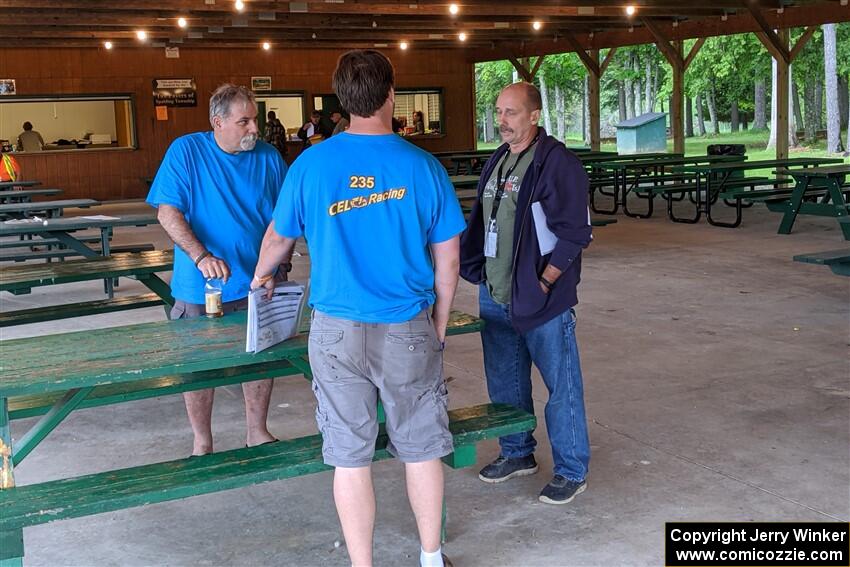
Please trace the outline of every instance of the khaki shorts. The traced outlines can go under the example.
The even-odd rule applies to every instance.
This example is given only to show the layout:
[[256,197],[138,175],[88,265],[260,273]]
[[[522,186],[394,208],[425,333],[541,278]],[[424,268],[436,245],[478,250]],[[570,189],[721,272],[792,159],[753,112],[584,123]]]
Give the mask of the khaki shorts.
[[[187,303],[180,300],[175,300],[175,304],[168,313],[168,319],[171,320],[195,318],[207,315],[204,304]],[[228,302],[222,304],[224,314],[240,311],[245,311],[248,307],[248,300],[246,296],[244,299]]]
[[368,324],[336,318],[314,311],[309,338],[309,356],[313,377],[313,389],[318,403],[316,414],[318,427],[323,436],[323,459],[327,465],[350,468],[367,466],[373,460],[378,430],[377,405],[380,398],[386,414],[386,428],[389,438],[388,451],[404,463],[429,461],[450,454],[453,450],[453,440],[448,426],[447,395],[442,366],[442,351],[429,314],[424,311],[408,322],[396,324]]

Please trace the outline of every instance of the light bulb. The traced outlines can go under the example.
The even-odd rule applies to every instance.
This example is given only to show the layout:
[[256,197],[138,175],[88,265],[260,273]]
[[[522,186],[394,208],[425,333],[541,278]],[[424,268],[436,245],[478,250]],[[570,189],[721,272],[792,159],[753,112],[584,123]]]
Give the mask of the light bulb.
[[110,41],[105,41],[103,44],[104,48],[108,50],[111,50],[113,46],[112,42]]
[[147,39],[147,35],[146,31],[142,30],[137,30],[136,35],[137,39],[141,41],[145,41]]
[[460,32],[458,36],[458,38],[461,42],[465,42],[467,38],[467,34],[464,32]]
[[271,44],[268,42],[263,42],[262,47],[265,50],[270,50],[271,48]]
[[634,5],[627,5],[625,9],[627,15],[632,16],[636,13],[636,9]]
[[540,30],[542,27],[542,22],[538,21],[534,21],[532,24],[533,29],[536,30]]
[[244,0],[236,0],[234,4],[235,9],[240,12],[244,10],[245,5],[243,1]]
[[449,5],[449,12],[453,15],[454,15],[458,14],[459,10],[459,8],[457,4],[453,3]]
[[408,43],[405,41],[403,41],[399,43],[399,47],[401,50],[405,50],[408,49]]
[[180,17],[177,21],[177,25],[181,28],[186,28],[187,26],[187,21],[184,17]]

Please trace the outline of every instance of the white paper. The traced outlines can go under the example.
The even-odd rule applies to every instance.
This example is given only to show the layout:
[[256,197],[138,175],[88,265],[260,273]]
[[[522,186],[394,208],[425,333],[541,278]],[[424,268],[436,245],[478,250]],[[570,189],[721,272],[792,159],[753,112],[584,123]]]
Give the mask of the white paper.
[[96,221],[104,220],[102,221],[111,220],[120,220],[120,217],[109,216],[105,215],[94,215],[90,216],[85,216],[81,217],[81,218],[89,220],[98,220]]
[[539,251],[541,256],[548,254],[553,251],[558,239],[553,232],[549,230],[545,214],[539,201],[532,203],[532,210],[536,233],[539,247]]
[[298,327],[302,316],[305,297],[305,286],[297,282],[280,282],[275,288],[273,297],[269,300],[265,299],[266,288],[262,287],[250,292],[248,299],[248,318],[246,338],[246,352],[259,352],[283,341],[297,334]]

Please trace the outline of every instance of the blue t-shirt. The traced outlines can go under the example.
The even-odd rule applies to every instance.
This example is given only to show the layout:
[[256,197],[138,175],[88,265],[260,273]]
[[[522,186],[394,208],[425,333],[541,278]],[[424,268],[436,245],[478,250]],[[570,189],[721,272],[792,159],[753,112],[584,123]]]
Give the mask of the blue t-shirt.
[[311,258],[311,286],[310,305],[315,309],[335,317],[370,323],[397,323],[409,320],[435,301],[434,272],[429,245],[449,240],[465,229],[465,223],[454,189],[443,166],[431,155],[396,135],[361,135],[342,133],[312,147],[301,154],[290,169],[274,211],[275,230],[283,236],[293,238],[305,235]]
[[[223,287],[222,301],[240,300],[247,296],[265,230],[270,221],[287,169],[277,149],[259,140],[254,150],[231,155],[218,147],[212,132],[201,132],[178,137],[167,150],[146,201],[154,207],[164,204],[174,206],[182,212],[196,237],[213,255],[224,260],[230,267],[231,277]],[[174,297],[188,303],[204,304],[204,277],[191,258],[176,245],[171,289]]]

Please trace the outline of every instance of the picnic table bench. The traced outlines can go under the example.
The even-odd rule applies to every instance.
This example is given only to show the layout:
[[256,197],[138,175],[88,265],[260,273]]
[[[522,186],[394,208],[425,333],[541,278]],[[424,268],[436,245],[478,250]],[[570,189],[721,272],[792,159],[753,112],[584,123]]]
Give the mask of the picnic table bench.
[[23,218],[28,217],[35,213],[43,213],[48,218],[54,218],[62,216],[64,209],[69,208],[87,208],[99,205],[101,202],[91,199],[68,199],[62,200],[31,202],[9,203],[0,204],[0,218]]
[[[790,234],[798,214],[804,214],[833,217],[838,220],[845,240],[850,240],[850,224],[839,222],[848,215],[848,202],[844,194],[850,191],[850,187],[844,186],[845,180],[850,173],[850,164],[824,167],[815,167],[800,169],[784,169],[779,173],[791,175],[795,179],[795,184],[788,199],[781,203],[767,203],[770,209],[784,213],[778,230],[778,234]],[[819,191],[824,198],[819,202],[803,202],[806,198]]]
[[17,295],[30,292],[35,287],[122,277],[134,277],[154,293],[35,308],[23,310],[0,312],[0,327],[4,327],[65,318],[92,315],[130,309],[141,308],[164,304],[170,306],[174,303],[168,284],[158,277],[157,272],[171,271],[173,262],[173,250],[111,255],[107,257],[94,257],[54,264],[42,263],[7,267],[0,271],[0,291],[6,291]]
[[[766,160],[686,165],[674,167],[673,171],[694,174],[696,187],[693,191],[695,208],[694,217],[677,217],[673,211],[672,194],[667,194],[668,206],[668,217],[675,222],[692,224],[698,222],[704,213],[710,225],[728,228],[734,228],[740,225],[742,217],[743,200],[755,201],[761,198],[775,199],[783,195],[782,188],[786,181],[779,178],[749,177],[739,177],[747,171],[789,167],[808,167],[841,162],[841,158],[816,158],[807,157]],[[733,200],[736,213],[735,220],[731,222],[718,220],[712,215],[712,205],[722,197]],[[756,189],[756,187],[769,187],[766,189]]]
[[[328,470],[322,461],[320,434],[255,447],[238,449],[27,485],[15,485],[14,469],[72,410],[261,379],[310,373],[307,355],[308,337],[303,334],[256,354],[244,352],[246,315],[243,311],[216,319],[201,318],[159,322],[5,341],[0,341],[0,357],[7,362],[0,369],[0,452],[7,451],[1,474],[6,481],[0,493],[0,563],[21,565],[24,553],[23,532],[24,527],[209,493]],[[476,445],[481,440],[534,429],[535,416],[502,404],[487,404],[449,411],[455,451],[443,460],[454,469],[475,465]],[[447,334],[478,332],[484,323],[475,317],[453,311]],[[11,438],[10,419],[39,415],[41,419],[14,443]],[[376,445],[375,460],[388,459],[387,437],[382,426]]]
[[21,190],[7,189],[0,189],[0,204],[20,202],[21,203],[26,203],[31,202],[32,197],[39,196],[54,196],[62,193],[62,189],[50,188],[45,188],[41,189],[25,189]]
[[845,276],[850,276],[850,248],[841,249],[817,253],[796,255],[793,258],[794,261],[799,262],[829,266],[834,274]]
[[36,180],[28,180],[26,181],[20,180],[18,181],[6,181],[0,182],[0,189],[8,189],[16,187],[32,187],[36,186],[41,185],[41,182]]

